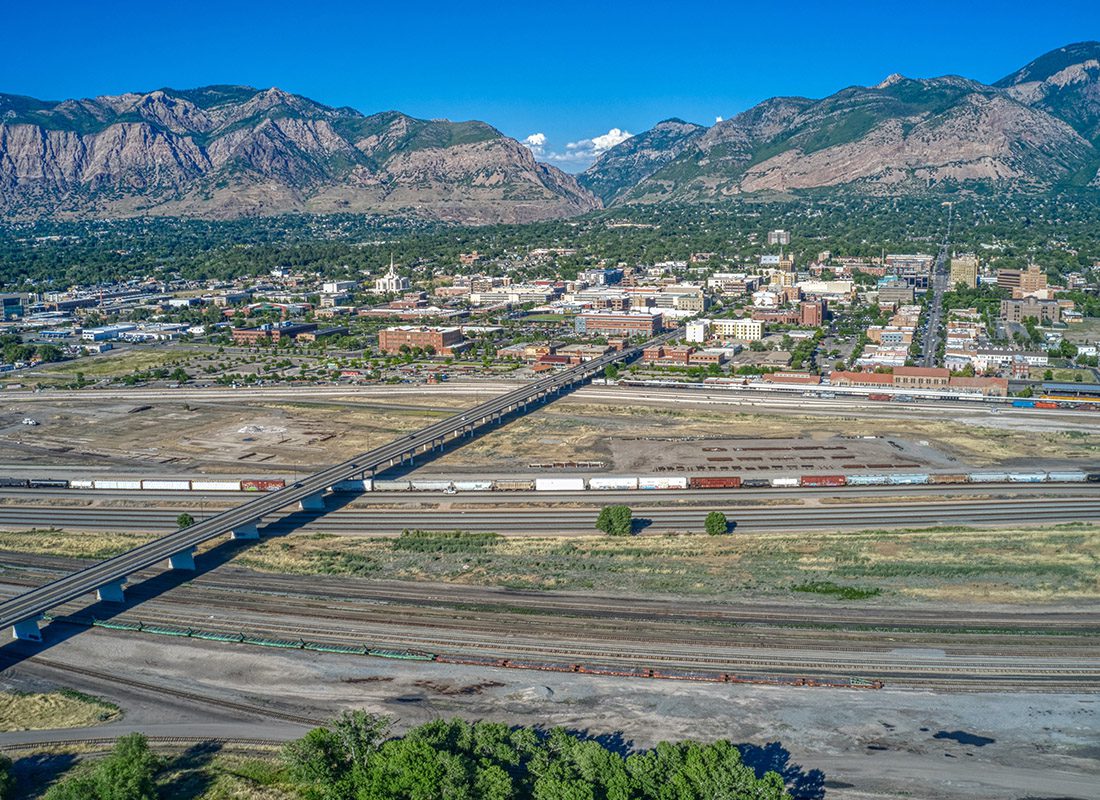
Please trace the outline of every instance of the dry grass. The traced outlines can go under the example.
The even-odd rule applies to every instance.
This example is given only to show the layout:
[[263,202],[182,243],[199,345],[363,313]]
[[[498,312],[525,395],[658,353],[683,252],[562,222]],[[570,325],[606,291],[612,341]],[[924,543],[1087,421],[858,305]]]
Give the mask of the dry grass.
[[117,706],[94,697],[71,691],[44,693],[0,693],[0,731],[39,730],[86,727],[113,721],[121,716],[121,711]]
[[79,533],[54,529],[33,529],[21,531],[0,531],[0,550],[37,554],[94,559],[106,559],[156,538],[154,534],[120,533]]
[[[491,534],[430,535],[413,543],[389,537],[352,537],[301,533],[265,540],[237,555],[236,564],[274,573],[355,575],[388,580],[437,581],[530,589],[596,589],[626,593],[696,596],[789,596],[797,585],[830,581],[840,586],[880,590],[883,596],[921,600],[1010,603],[1095,601],[1100,599],[1100,525],[1073,524],[1003,528],[942,528],[886,531],[734,534],[714,537],[697,534],[635,536],[630,538],[558,536],[498,537]],[[150,537],[134,534],[89,534],[51,530],[0,533],[0,549],[101,559],[146,541]]]
[[395,546],[393,538],[351,538],[300,534],[266,542],[242,555],[241,562],[258,569],[277,572],[362,575],[384,579],[441,581],[538,589],[584,589],[677,595],[788,595],[796,585],[816,581],[881,590],[883,594],[915,599],[960,600],[1012,603],[1062,602],[1100,599],[1100,527],[1087,524],[1005,529],[945,529],[798,534],[734,534],[730,536],[660,535],[622,539],[607,537],[501,537],[489,542],[470,538],[468,547],[451,547],[443,542],[436,552],[412,552]]

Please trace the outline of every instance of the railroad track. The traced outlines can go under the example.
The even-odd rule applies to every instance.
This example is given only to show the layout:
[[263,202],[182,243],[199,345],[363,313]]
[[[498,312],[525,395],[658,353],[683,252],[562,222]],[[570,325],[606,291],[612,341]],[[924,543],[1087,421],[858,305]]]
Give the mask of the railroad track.
[[[1047,522],[1100,520],[1100,502],[1092,499],[1069,499],[1026,498],[994,501],[964,501],[949,503],[910,503],[891,505],[772,506],[765,508],[722,508],[735,526],[735,531],[898,527],[916,527],[955,524],[995,524],[1018,523],[1024,515]],[[333,510],[318,518],[301,512],[268,524],[263,531],[270,536],[299,530],[359,534],[396,534],[413,526],[422,530],[488,532],[524,535],[578,533],[597,535],[594,526],[597,508],[541,510],[506,509],[499,511],[378,510],[346,508]],[[96,507],[0,506],[0,528],[48,527],[93,530],[175,530],[179,509],[147,510]],[[634,517],[651,521],[648,530],[701,530],[708,509],[693,509],[634,507]]]
[[[554,663],[557,671],[576,663],[610,669],[637,669],[645,667],[679,670],[708,670],[717,673],[737,672],[765,679],[771,677],[802,678],[810,675],[831,677],[854,676],[868,679],[917,680],[947,683],[981,680],[1044,686],[1051,683],[1094,684],[1100,681],[1100,667],[1094,659],[1079,655],[1078,660],[1060,665],[1047,662],[1028,662],[994,657],[960,660],[911,658],[903,661],[904,654],[872,654],[861,648],[834,648],[837,658],[823,658],[822,652],[813,651],[769,658],[750,652],[729,652],[713,656],[700,654],[699,648],[654,650],[652,641],[636,647],[624,647],[621,642],[581,642],[561,637],[568,645],[509,639],[407,634],[393,633],[370,642],[371,647],[431,653],[440,661],[462,663],[463,659],[475,656],[498,661],[524,659]],[[363,646],[363,639],[318,634],[314,628],[249,623],[248,635],[286,641],[309,636],[311,641],[332,645]],[[187,630],[194,618],[160,613],[146,622]],[[238,632],[204,625],[202,629],[231,636]]]
[[[263,747],[278,748],[285,745],[286,741],[255,738],[223,737],[146,736],[146,740],[153,746],[192,746],[198,744],[212,743],[227,746],[235,746],[252,748]],[[19,743],[0,743],[0,751],[11,752],[58,748],[71,748],[75,746],[87,746],[108,748],[114,746],[120,738],[127,734],[121,733],[115,736],[86,737],[80,738],[47,740]]]
[[29,661],[47,668],[98,680],[111,684],[130,688],[149,693],[202,704],[218,709],[236,711],[250,715],[308,726],[319,726],[323,721],[311,717],[283,712],[265,707],[212,697],[194,692],[176,689],[122,677],[116,674],[99,671],[60,662],[40,656],[32,656]]
[[[329,577],[320,585],[312,578],[235,570],[231,578],[205,574],[165,595],[156,591],[144,592],[140,581],[127,590],[133,602],[155,600],[175,605],[199,606],[205,603],[247,611],[270,612],[270,605],[252,597],[278,597],[285,609],[329,619],[370,619],[371,615],[393,618],[393,605],[408,605],[426,612],[480,617],[489,614],[546,617],[562,620],[659,623],[664,624],[700,623],[725,627],[825,628],[832,636],[837,630],[899,632],[925,632],[982,635],[1018,635],[1071,634],[1075,637],[1093,637],[1100,634],[1100,613],[1068,612],[1005,615],[976,613],[953,619],[938,610],[905,609],[782,607],[775,610],[756,604],[733,606],[685,602],[672,604],[636,599],[627,601],[596,596],[566,597],[550,593],[487,589],[466,586],[410,585]],[[22,572],[43,564],[46,575],[71,571],[81,560],[23,554],[0,554],[0,568],[14,563],[14,570],[4,573],[2,583],[22,588],[43,582]],[[366,608],[347,608],[353,602],[361,602]]]

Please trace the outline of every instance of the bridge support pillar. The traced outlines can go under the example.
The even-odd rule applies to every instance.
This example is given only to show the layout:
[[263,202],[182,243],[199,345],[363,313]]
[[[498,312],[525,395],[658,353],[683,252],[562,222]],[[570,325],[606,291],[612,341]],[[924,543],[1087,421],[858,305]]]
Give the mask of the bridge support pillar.
[[231,538],[235,540],[252,540],[259,539],[258,523],[250,523],[232,529]]
[[19,640],[38,642],[42,642],[42,636],[38,626],[38,621],[41,617],[35,616],[35,617],[17,622],[12,627],[12,639]]
[[300,510],[319,511],[323,511],[325,508],[324,498],[322,493],[318,493],[306,496],[300,500],[299,504]]
[[125,602],[124,591],[125,577],[100,586],[97,590],[97,599],[104,602],[121,603]]
[[194,571],[196,568],[194,560],[194,548],[188,548],[169,557],[169,568],[173,570],[187,570]]

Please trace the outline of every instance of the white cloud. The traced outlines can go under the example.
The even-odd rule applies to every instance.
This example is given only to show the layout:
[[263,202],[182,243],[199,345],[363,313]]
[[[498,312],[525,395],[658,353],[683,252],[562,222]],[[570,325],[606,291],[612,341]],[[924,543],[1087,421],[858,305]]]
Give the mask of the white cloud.
[[589,139],[585,139],[567,144],[566,149],[575,153],[589,155],[593,158],[597,158],[608,150],[632,137],[632,133],[616,128],[612,128],[605,134],[598,135]]
[[523,144],[530,148],[536,156],[541,156],[543,152],[548,139],[546,135],[540,131],[529,135],[523,140]]
[[548,137],[543,133],[534,133],[526,137],[522,143],[530,149],[535,157],[545,161],[558,164],[566,169],[583,170],[611,148],[632,137],[631,133],[618,128],[612,128],[606,133],[589,138],[567,143],[563,151],[547,149]]

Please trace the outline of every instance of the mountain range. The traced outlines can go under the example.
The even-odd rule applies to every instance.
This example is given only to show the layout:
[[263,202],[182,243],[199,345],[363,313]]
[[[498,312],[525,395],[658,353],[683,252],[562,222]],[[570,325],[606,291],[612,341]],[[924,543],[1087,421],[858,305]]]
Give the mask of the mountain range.
[[708,128],[671,118],[605,152],[578,180],[606,204],[712,200],[757,192],[787,192],[837,187],[866,193],[896,195],[969,185],[1028,192],[1045,191],[1067,184],[1100,187],[1100,42],[1083,42],[1053,51],[991,85],[956,76],[914,80],[893,74],[874,87],[853,86],[820,100],[797,97],[774,97]]
[[10,217],[175,215],[226,218],[294,212],[373,212],[406,214],[467,223],[520,222],[575,215],[598,207],[598,202],[567,173],[535,161],[529,149],[484,123],[416,119],[395,111],[365,116],[351,108],[333,108],[275,88],[263,90],[240,86],[212,86],[191,90],[164,90],[49,103],[21,96],[0,95],[0,211]]
[[416,119],[396,111],[365,115],[351,108],[335,108],[277,89],[219,86],[50,101],[0,93],[0,215],[12,219],[177,215],[219,219],[293,212],[398,214],[465,223],[520,222],[572,216],[602,207],[643,203],[712,201],[745,195],[840,191],[896,196],[962,188],[1042,193],[1064,186],[1100,188],[1100,42],[1084,42],[1054,50],[991,85],[957,76],[915,80],[894,74],[872,87],[852,86],[823,99],[777,96],[709,127],[671,118],[611,148],[577,178],[536,160],[528,148],[483,122]]

